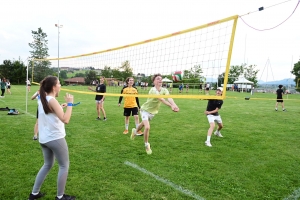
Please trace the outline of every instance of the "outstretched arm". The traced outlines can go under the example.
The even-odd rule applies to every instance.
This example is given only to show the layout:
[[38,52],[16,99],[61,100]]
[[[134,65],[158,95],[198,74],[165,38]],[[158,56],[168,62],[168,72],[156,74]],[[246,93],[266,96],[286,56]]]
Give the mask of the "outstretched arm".
[[163,98],[159,98],[157,99],[166,105],[170,107],[171,107],[172,110],[176,112],[180,111],[179,110],[178,106],[177,106],[172,98],[168,98],[168,100],[166,100]]

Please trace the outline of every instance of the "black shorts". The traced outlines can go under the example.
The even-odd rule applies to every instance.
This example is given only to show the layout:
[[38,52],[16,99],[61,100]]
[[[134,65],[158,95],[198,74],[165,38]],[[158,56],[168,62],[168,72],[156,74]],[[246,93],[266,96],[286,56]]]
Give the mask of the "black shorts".
[[207,87],[206,90],[209,91],[209,87]]
[[277,102],[283,102],[283,100],[281,99],[277,99]]
[[26,85],[29,86],[31,86],[31,84]]
[[10,89],[11,86],[7,86],[7,89]]
[[138,108],[136,107],[132,108],[124,108],[124,116],[130,116],[131,113],[133,114],[131,116],[138,115]]

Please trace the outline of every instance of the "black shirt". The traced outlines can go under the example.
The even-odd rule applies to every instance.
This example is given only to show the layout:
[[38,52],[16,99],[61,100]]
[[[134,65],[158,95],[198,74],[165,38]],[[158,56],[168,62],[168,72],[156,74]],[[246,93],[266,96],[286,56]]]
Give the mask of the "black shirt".
[[[216,108],[221,109],[222,103],[223,105],[223,100],[209,100],[208,102],[206,111],[212,111],[216,109]],[[212,114],[211,115],[219,116],[218,115],[220,114],[217,112]]]
[[[105,93],[106,91],[106,85],[102,84],[98,84],[96,87],[96,92],[99,93]],[[103,95],[96,95],[95,100],[100,101],[103,97]]]
[[277,89],[276,94],[277,92],[277,99],[284,99],[282,98],[283,90],[281,89]]

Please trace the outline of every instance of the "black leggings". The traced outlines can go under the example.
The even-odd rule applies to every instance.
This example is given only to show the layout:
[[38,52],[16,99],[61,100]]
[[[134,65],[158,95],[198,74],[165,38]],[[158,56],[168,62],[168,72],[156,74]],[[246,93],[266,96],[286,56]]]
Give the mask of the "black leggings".
[[1,93],[2,91],[1,96],[4,96],[5,90],[6,89],[1,89]]

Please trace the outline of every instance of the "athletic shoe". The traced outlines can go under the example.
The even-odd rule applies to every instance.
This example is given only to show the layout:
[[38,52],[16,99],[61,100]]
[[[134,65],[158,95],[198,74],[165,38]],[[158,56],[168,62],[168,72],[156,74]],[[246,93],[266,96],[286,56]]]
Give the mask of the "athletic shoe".
[[106,121],[107,119],[108,118],[104,117],[103,121]]
[[29,196],[28,200],[35,200],[40,198],[44,196],[45,196],[45,194],[40,192],[38,194],[34,195],[31,193]]
[[96,120],[101,120],[101,118],[99,117],[97,117]]
[[223,137],[221,133],[220,132],[216,130],[214,133],[217,137]]
[[124,130],[123,133],[124,134],[128,134],[128,130]]
[[138,131],[136,135],[139,136],[143,136],[143,132],[141,131],[142,130]]
[[275,111],[278,111],[277,107],[276,109],[275,107]]
[[152,154],[152,151],[150,147],[150,143],[149,142],[147,146],[145,146],[146,150],[146,152],[148,155]]
[[132,140],[134,140],[136,133],[136,129],[134,128],[132,128],[132,132],[130,138]]
[[286,111],[286,109],[283,109],[283,111]]
[[211,141],[205,141],[205,145],[209,147],[212,147],[211,143],[209,142]]
[[62,198],[60,199],[57,197],[55,197],[55,200],[74,200],[77,198],[74,196],[72,196],[64,194]]
[[37,140],[38,138],[39,137],[35,136],[34,135],[33,140]]

